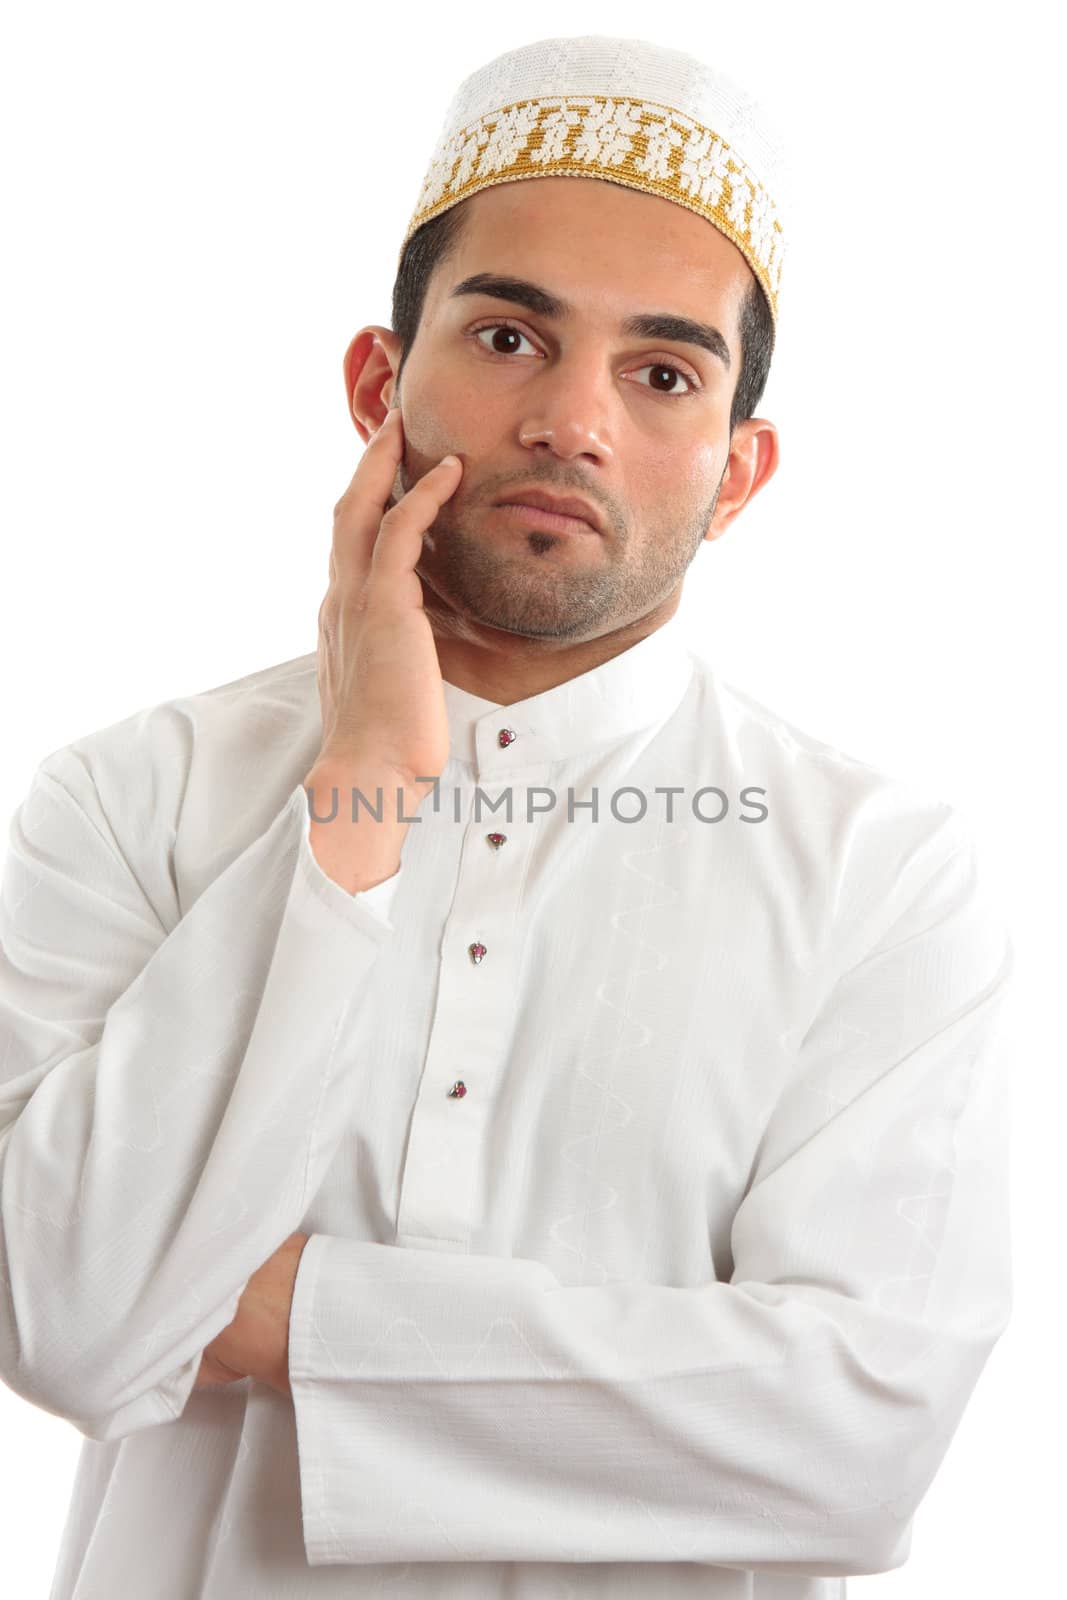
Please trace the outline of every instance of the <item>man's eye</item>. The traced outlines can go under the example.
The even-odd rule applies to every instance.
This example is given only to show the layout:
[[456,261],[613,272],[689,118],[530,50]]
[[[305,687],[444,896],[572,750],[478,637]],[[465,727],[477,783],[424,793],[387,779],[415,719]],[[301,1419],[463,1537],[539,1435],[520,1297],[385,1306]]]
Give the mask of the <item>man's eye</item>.
[[[472,331],[474,336],[478,337],[483,333],[494,333],[501,330],[505,331],[516,339],[525,339],[530,342],[525,334],[518,329],[507,323],[485,325]],[[493,350],[489,353],[504,355],[515,353],[515,350]]]
[[[654,362],[634,370],[641,372],[651,371],[668,372],[684,380],[688,387],[680,390],[676,388],[671,389],[657,388],[651,384],[647,385],[652,391],[670,397],[692,394],[699,390],[700,385],[689,373],[669,362]],[[509,323],[502,322],[484,325],[471,330],[471,336],[480,339],[480,334],[489,333],[506,332],[515,339],[531,342],[523,332]],[[493,355],[509,355],[517,353],[514,349],[506,350],[493,350],[483,342],[483,346]]]
[[671,394],[676,393],[682,394],[695,393],[698,387],[688,373],[670,363],[656,362],[635,370],[641,372],[653,371],[670,373],[685,380],[689,387],[684,390],[674,390],[654,389],[654,392]]

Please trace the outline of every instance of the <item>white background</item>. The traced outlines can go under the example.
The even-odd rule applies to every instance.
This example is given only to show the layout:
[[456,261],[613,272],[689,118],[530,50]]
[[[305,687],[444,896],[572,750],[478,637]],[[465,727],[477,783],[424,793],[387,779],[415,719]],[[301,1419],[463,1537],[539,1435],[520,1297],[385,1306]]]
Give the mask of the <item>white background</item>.
[[[36,6],[8,12],[0,43],[3,226],[0,664],[3,686],[0,810],[5,827],[45,753],[139,709],[313,650],[335,505],[363,450],[346,410],[341,361],[350,337],[365,324],[388,324],[395,257],[449,99],[461,77],[500,52],[551,34],[606,33],[653,39],[715,60],[765,100],[788,137],[794,206],[774,367],[760,411],[780,428],[780,472],[718,542],[703,547],[687,578],[682,611],[692,643],[732,681],[818,737],[963,807],[1015,935],[1013,1171],[1016,1306],[915,1525],[912,1559],[898,1572],[849,1582],[856,1596],[936,1600],[1060,1592],[1063,1208],[1058,1151],[1064,1112],[1061,998],[1063,593],[1061,481],[1063,131],[1051,111],[1060,86],[1052,7],[703,3],[691,13],[630,3],[447,7],[215,4]],[[0,1388],[1,1589],[14,1600],[47,1597],[81,1435]]]

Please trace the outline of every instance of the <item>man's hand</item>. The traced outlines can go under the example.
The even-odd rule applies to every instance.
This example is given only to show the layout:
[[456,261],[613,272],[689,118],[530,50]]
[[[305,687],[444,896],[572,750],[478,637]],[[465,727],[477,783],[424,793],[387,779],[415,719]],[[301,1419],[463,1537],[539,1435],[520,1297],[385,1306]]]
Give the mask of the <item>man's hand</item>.
[[[377,429],[335,511],[329,586],[319,611],[317,659],[322,728],[320,750],[304,781],[310,812],[309,844],[321,869],[351,895],[387,880],[399,870],[402,846],[414,813],[443,770],[449,755],[449,727],[443,682],[433,629],[424,607],[423,583],[417,569],[429,528],[463,476],[461,460],[447,457],[425,472],[392,507],[387,505],[404,466],[404,435],[400,408],[396,405]],[[371,818],[355,816],[356,789],[369,798]],[[372,815],[384,800],[384,817]]]
[[287,1396],[291,1394],[288,1373],[288,1330],[294,1286],[302,1250],[310,1236],[294,1232],[250,1278],[240,1298],[234,1320],[205,1347],[194,1388],[215,1387],[250,1376]]
[[387,503],[404,462],[404,430],[400,406],[390,410],[369,443],[335,511],[328,589],[319,611],[317,659],[322,731],[320,751],[305,782],[348,769],[387,776],[421,796],[430,790],[449,758],[449,727],[442,676],[432,627],[424,607],[423,585],[417,571],[425,536],[445,501],[454,494],[464,473],[460,459],[447,456],[426,471],[391,508]]

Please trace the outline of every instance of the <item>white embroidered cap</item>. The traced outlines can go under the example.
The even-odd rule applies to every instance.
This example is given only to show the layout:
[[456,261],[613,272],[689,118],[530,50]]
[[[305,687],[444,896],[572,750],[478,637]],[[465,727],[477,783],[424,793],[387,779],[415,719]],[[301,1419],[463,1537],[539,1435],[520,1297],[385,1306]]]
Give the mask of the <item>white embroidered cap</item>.
[[496,57],[463,80],[451,102],[400,249],[400,258],[412,234],[423,224],[484,187],[530,178],[563,175],[599,178],[667,198],[705,217],[743,252],[767,299],[776,329],[785,238],[782,217],[786,169],[781,140],[757,101],[724,73],[690,54],[647,41],[601,35],[539,40]]

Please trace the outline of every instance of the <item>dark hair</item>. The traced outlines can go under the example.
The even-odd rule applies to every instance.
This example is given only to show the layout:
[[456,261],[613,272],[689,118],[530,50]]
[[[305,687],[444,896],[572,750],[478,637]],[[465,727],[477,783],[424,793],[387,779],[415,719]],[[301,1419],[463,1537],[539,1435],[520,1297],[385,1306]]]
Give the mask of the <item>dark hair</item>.
[[[398,388],[403,367],[416,336],[429,283],[435,269],[457,248],[465,222],[464,203],[460,201],[420,226],[405,245],[392,290],[392,329],[400,339],[401,359],[396,381]],[[754,276],[741,305],[739,328],[742,355],[740,372],[731,405],[730,434],[739,422],[754,415],[765,388],[769,372],[773,339],[773,325],[768,301]]]

